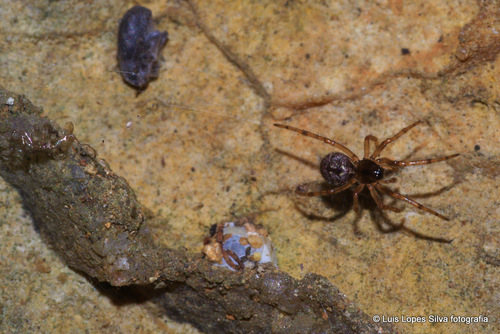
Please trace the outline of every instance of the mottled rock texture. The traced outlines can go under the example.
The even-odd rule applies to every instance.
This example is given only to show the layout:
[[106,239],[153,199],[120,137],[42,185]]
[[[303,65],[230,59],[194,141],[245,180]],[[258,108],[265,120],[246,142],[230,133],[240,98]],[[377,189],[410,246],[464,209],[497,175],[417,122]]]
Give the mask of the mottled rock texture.
[[[155,14],[156,29],[170,32],[160,75],[141,95],[122,83],[116,62],[117,21],[132,5],[117,1],[63,2],[33,1],[30,7],[4,0],[0,19],[0,63],[3,70],[0,83],[11,91],[20,92],[45,110],[44,114],[61,124],[72,121],[79,141],[93,146],[116,174],[125,177],[143,206],[157,243],[198,253],[210,225],[232,217],[258,213],[258,222],[267,228],[277,248],[280,268],[299,279],[312,272],[326,277],[369,315],[484,315],[490,317],[490,324],[397,324],[397,328],[408,333],[492,332],[498,315],[500,144],[499,6],[497,1],[407,1],[366,2],[361,5],[352,2],[246,1],[149,1],[148,6]],[[2,322],[14,328],[50,331],[55,328],[74,331],[78,323],[90,331],[126,332],[128,323],[138,331],[171,331],[171,323],[146,310],[149,306],[122,301],[115,304],[95,290],[85,279],[68,269],[36,232],[16,190],[2,182],[0,227],[1,231]],[[390,158],[423,158],[460,152],[460,158],[433,165],[409,168],[399,174],[394,188],[403,193],[419,195],[416,199],[452,219],[448,222],[408,207],[400,214],[387,213],[388,220],[425,234],[453,239],[451,245],[420,240],[402,230],[383,234],[376,223],[387,226],[369,198],[362,201],[363,215],[359,220],[351,209],[352,201],[349,193],[332,201],[299,198],[287,191],[302,183],[320,180],[319,160],[332,149],[321,143],[271,126],[276,122],[294,125],[336,139],[361,155],[364,136],[371,134],[384,139],[416,120],[427,122],[398,141],[385,152]]]

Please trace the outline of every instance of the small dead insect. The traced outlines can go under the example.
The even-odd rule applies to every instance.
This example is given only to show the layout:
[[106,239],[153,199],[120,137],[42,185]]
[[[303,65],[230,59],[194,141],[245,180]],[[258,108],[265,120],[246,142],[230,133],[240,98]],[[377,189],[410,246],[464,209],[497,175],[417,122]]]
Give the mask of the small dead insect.
[[204,239],[204,246],[202,251],[208,260],[212,262],[217,266],[225,267],[234,270],[240,270],[253,268],[257,265],[267,263],[277,264],[276,256],[269,236],[264,227],[253,223],[253,219],[250,215],[245,217],[240,217],[233,222],[218,223],[211,226],[210,231],[210,236]]
[[244,265],[240,258],[230,249],[225,249],[223,246],[225,240],[224,239],[224,234],[223,232],[224,228],[224,224],[222,223],[218,223],[216,229],[216,234],[215,232],[216,241],[220,244],[221,248],[222,256],[228,265],[235,270],[242,270],[244,269]]
[[138,89],[145,89],[149,82],[158,77],[160,65],[159,64],[160,53],[168,38],[168,33],[154,30],[154,24],[151,10],[141,6],[134,6],[126,12],[121,21],[119,26],[118,39],[118,50],[117,55],[122,76],[125,81],[132,86]]
[[210,260],[216,262],[220,262],[223,258],[228,266],[234,270],[244,270],[244,261],[246,261],[246,256],[244,259],[240,259],[236,253],[233,250],[224,248],[225,239],[224,232],[225,223],[219,223],[211,226],[210,231],[210,237],[205,238],[204,243],[204,248],[203,252],[207,255]]
[[[360,210],[358,201],[358,197],[365,186],[369,189],[371,195],[379,208],[383,210],[388,210],[400,213],[403,209],[384,204],[379,192],[403,201],[419,209],[432,214],[444,220],[450,219],[428,208],[407,196],[393,191],[383,185],[396,182],[396,178],[384,179],[384,173],[389,172],[395,172],[401,167],[430,164],[450,159],[459,156],[455,154],[443,157],[412,161],[397,161],[379,156],[386,146],[399,138],[414,127],[422,123],[420,120],[401,130],[395,135],[386,139],[379,144],[378,139],[372,135],[366,136],[364,142],[364,156],[361,160],[353,152],[343,145],[333,140],[310,132],[305,130],[282,124],[273,124],[275,126],[297,132],[302,135],[317,139],[338,149],[345,153],[334,152],[327,155],[321,160],[320,171],[323,177],[332,188],[328,190],[308,192],[300,187],[295,191],[300,195],[307,196],[323,196],[332,195],[343,191],[357,184],[353,191],[355,212],[359,214]],[[370,156],[370,141],[375,142],[375,149]]]

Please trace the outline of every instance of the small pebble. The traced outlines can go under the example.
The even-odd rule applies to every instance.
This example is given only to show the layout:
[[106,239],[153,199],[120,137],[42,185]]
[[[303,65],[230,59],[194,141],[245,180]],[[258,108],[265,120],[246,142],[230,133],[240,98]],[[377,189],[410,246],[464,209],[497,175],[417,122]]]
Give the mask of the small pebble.
[[5,104],[10,106],[14,105],[14,98],[10,97],[9,97],[6,102]]
[[262,258],[261,253],[257,252],[256,252],[250,256],[250,258],[252,261],[259,262],[261,259]]
[[247,237],[248,241],[251,246],[251,247],[256,249],[261,248],[263,244],[263,239],[256,235],[251,235]]
[[222,252],[221,247],[218,243],[214,242],[211,243],[206,245],[205,245],[203,249],[203,253],[205,254],[210,261],[222,264]]

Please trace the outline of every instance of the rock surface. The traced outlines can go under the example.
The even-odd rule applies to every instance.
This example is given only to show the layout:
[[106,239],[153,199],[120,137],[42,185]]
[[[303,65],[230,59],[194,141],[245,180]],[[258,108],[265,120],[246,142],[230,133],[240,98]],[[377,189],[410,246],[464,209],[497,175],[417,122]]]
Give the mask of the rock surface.
[[[119,19],[128,8],[121,2],[112,0],[91,3],[34,1],[31,7],[4,0],[0,30],[5,37],[0,43],[1,84],[12,91],[22,92],[52,120],[74,122],[78,139],[93,146],[117,174],[127,179],[141,203],[151,211],[150,224],[158,243],[199,253],[209,226],[222,220],[258,212],[258,220],[269,232],[277,249],[279,266],[297,279],[316,272],[335,284],[368,315],[447,316],[489,316],[489,324],[397,324],[404,333],[441,333],[445,325],[452,332],[492,333],[498,312],[499,221],[500,89],[497,80],[499,76],[500,15],[497,1],[447,1],[438,3],[390,1],[359,8],[346,1],[327,7],[320,3],[291,1],[247,2],[153,1],[148,5],[155,14],[157,29],[169,31],[169,43],[162,53],[165,58],[161,75],[139,96],[121,80],[116,62],[116,33]],[[178,330],[143,306],[124,301],[120,308],[92,287],[84,278],[66,267],[34,230],[16,191],[1,180],[0,209],[2,322],[16,329],[125,332],[131,328],[142,332]],[[439,156],[459,152],[460,158],[433,165],[409,168],[399,173],[396,188],[407,194],[434,193],[417,199],[451,219],[449,223],[409,207],[399,214],[387,214],[391,221],[425,234],[453,239],[451,245],[421,240],[403,231],[381,234],[375,221],[382,221],[369,198],[363,202],[363,217],[357,221],[348,192],[333,203],[291,196],[288,191],[301,183],[320,180],[318,161],[332,149],[319,142],[271,126],[274,122],[283,122],[334,138],[361,155],[364,136],[372,134],[383,140],[417,119],[427,122],[393,144],[385,153],[392,158]]]

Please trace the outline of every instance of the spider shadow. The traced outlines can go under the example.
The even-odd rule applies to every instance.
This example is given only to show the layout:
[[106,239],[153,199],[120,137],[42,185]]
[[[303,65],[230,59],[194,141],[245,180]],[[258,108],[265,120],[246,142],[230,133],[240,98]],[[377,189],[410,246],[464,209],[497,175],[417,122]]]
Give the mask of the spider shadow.
[[[294,202],[295,207],[303,216],[312,221],[321,221],[331,223],[340,220],[353,210],[354,202],[352,189],[348,189],[344,191],[333,195],[313,197],[308,197],[295,193]],[[311,191],[321,191],[331,189],[327,182],[310,182],[308,183],[299,185],[297,188],[304,192],[304,190]],[[358,226],[362,215],[357,214],[353,222],[353,231],[356,236],[361,236]],[[360,196],[360,203],[362,208],[372,204],[363,197],[365,196]],[[335,242],[335,238],[330,238],[332,242]],[[321,238],[325,237],[322,233]],[[314,188],[310,186],[314,184]]]
[[[334,222],[344,217],[354,207],[353,190],[349,189],[333,195],[320,196],[320,201],[312,199],[318,197],[307,197],[297,194],[297,190],[302,193],[309,192],[317,192],[331,189],[327,182],[323,181],[321,182],[310,182],[298,185],[294,191],[295,197],[294,203],[297,210],[308,219],[329,222]],[[359,205],[360,209],[353,222],[354,234],[359,237],[363,234],[359,229],[359,222],[362,216],[364,210],[369,211],[371,219],[375,222],[377,229],[382,233],[392,233],[402,231],[419,239],[444,243],[449,243],[453,241],[443,238],[430,236],[423,234],[405,226],[404,218],[400,224],[394,223],[383,210],[379,208],[366,187],[359,195]],[[443,187],[435,191],[419,194],[410,195],[411,198],[426,198],[439,195],[453,187],[455,183]],[[319,166],[292,153],[277,149],[276,151],[317,170]],[[405,156],[403,160],[408,159],[423,147],[419,146]],[[401,202],[391,197],[391,201],[387,204],[394,207],[398,202],[400,206]],[[397,172],[388,170],[386,177],[391,176]],[[325,214],[325,212],[338,212],[332,216]],[[395,188],[394,191],[399,192]]]
[[319,170],[319,165],[311,162],[312,161],[307,160],[292,153],[287,151],[282,150],[278,148],[275,148],[276,151],[281,154],[287,156],[287,157],[300,162],[303,164],[308,166],[316,170]]
[[[391,233],[400,231],[413,236],[418,239],[443,243],[451,243],[454,239],[449,239],[431,236],[421,233],[405,226],[405,221],[403,218],[400,224],[395,224],[387,215],[385,211],[378,208],[375,210],[370,210],[370,216],[373,221],[375,221],[378,230],[382,233]],[[434,191],[408,195],[409,197],[414,199],[419,198],[430,198],[441,194],[447,191],[457,184],[454,182],[451,184],[440,188]],[[389,205],[393,206],[400,201],[393,199]],[[420,214],[426,214],[417,209],[413,209],[414,211]],[[413,208],[405,205],[405,208],[412,210]],[[394,191],[399,192],[396,188]]]
[[[359,222],[363,216],[364,210],[368,211],[371,219],[375,224],[379,232],[386,234],[401,232],[411,235],[418,239],[443,243],[449,243],[453,241],[445,238],[431,236],[421,233],[405,226],[404,218],[399,224],[394,222],[386,213],[387,212],[379,208],[366,188],[359,195],[359,201],[360,211],[353,220],[353,233],[360,238],[363,234],[359,229]],[[307,206],[299,202],[295,202],[295,206],[300,213],[310,220],[317,220],[327,222],[334,222],[344,217],[354,207],[353,193],[351,189],[329,196],[321,196],[320,200],[323,210],[317,210],[317,204],[312,206]],[[450,189],[453,185],[443,187],[435,191],[419,194],[411,195],[412,198],[426,198],[438,195]],[[396,199],[393,199],[387,204],[391,206],[399,206],[405,209],[410,209]],[[330,189],[327,183],[323,181],[322,186],[323,190]],[[334,215],[325,215],[324,212],[333,212],[338,212]],[[321,237],[325,237],[322,233]],[[304,187],[302,185],[297,187]],[[296,196],[305,197],[300,195]]]
[[[396,224],[388,217],[384,211],[377,209],[379,210],[370,211],[370,216],[373,221],[375,221],[378,230],[382,233],[387,234],[385,233],[403,232],[409,234],[418,239],[442,243],[450,243],[454,240],[444,238],[431,236],[421,233],[410,228],[405,226],[404,223],[405,223],[404,218],[400,224]],[[384,223],[387,227],[384,227]]]
[[[305,217],[312,220],[318,220],[328,222],[333,222],[345,216],[349,212],[353,206],[353,193],[351,189],[348,189],[342,192],[333,195],[312,197],[308,197],[298,194],[297,189],[304,193],[307,188],[307,191],[321,191],[331,189],[326,182],[309,182],[297,186],[294,193],[294,204],[297,210]],[[332,212],[337,212],[333,215],[327,215]]]

